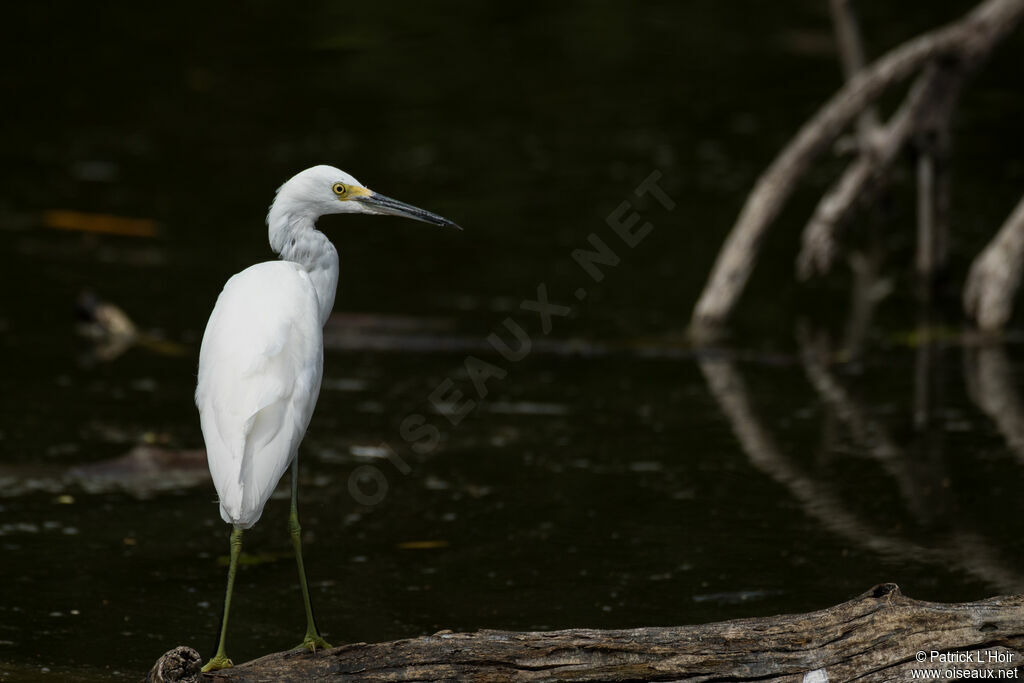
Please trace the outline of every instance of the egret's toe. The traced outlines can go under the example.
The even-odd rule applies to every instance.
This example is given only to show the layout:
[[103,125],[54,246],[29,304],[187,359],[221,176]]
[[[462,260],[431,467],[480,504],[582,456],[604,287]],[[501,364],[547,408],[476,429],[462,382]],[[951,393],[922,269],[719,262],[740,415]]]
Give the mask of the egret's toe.
[[229,668],[233,667],[233,661],[224,655],[217,655],[211,659],[202,667],[201,671],[206,672]]
[[301,649],[313,652],[319,649],[330,649],[332,646],[328,643],[318,634],[307,634],[301,644],[294,649],[298,650]]

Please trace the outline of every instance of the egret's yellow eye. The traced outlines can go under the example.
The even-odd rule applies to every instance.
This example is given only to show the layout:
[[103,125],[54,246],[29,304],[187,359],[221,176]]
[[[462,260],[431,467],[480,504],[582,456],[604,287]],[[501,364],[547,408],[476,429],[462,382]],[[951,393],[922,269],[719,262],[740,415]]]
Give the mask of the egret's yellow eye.
[[339,197],[344,196],[347,192],[347,187],[342,183],[335,183],[332,188],[334,193]]

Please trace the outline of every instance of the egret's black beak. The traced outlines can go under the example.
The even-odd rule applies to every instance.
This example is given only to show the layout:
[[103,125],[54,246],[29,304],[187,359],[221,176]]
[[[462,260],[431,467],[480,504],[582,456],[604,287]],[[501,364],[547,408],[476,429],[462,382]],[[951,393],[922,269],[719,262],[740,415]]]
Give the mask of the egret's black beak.
[[354,198],[374,213],[400,216],[439,226],[450,227],[462,230],[460,226],[444,217],[374,192],[366,196]]

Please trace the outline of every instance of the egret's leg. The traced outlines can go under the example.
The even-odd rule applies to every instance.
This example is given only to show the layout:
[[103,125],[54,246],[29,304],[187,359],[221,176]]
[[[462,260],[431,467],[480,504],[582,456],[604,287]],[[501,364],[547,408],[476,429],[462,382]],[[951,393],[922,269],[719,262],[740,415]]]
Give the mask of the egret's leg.
[[236,573],[238,560],[242,545],[242,530],[236,528],[231,531],[230,542],[230,558],[227,583],[222,622],[216,654],[202,668],[203,672],[233,667],[233,663],[225,654],[225,641],[234,580]]
[[303,562],[301,544],[301,528],[299,523],[297,507],[298,491],[298,457],[293,458],[291,473],[291,507],[289,519],[289,529],[295,553],[301,589],[304,601],[307,622],[304,640],[296,649],[307,649],[314,652],[317,648],[326,649],[331,647],[321,636],[315,623]]

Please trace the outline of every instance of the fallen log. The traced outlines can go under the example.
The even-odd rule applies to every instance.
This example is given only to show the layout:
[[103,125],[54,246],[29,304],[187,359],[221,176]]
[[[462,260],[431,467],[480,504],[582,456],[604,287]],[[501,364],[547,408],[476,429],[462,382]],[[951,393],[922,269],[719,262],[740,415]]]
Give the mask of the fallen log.
[[830,681],[904,681],[918,677],[911,670],[928,670],[927,678],[1018,678],[1024,650],[1024,596],[1004,596],[971,603],[948,604],[919,601],[904,596],[895,584],[882,584],[852,600],[818,612],[678,627],[649,627],[621,630],[574,629],[548,632],[513,632],[486,630],[470,633],[439,632],[434,635],[377,644],[356,643],[314,653],[295,651],[272,654],[223,671],[199,674],[200,657],[192,648],[179,647],[163,655],[145,680],[174,683],[208,680],[239,681],[431,681],[454,680],[493,681],[799,681],[803,683]]

